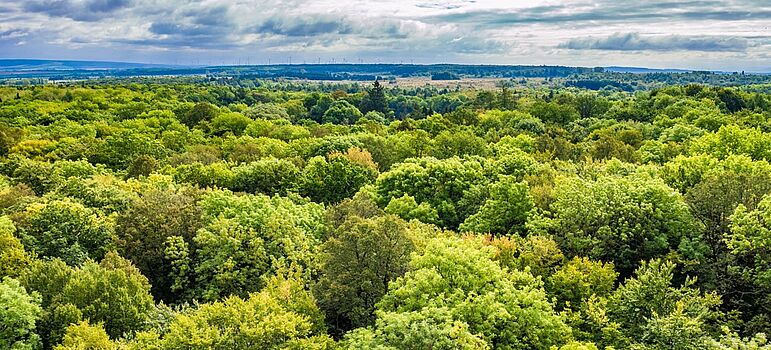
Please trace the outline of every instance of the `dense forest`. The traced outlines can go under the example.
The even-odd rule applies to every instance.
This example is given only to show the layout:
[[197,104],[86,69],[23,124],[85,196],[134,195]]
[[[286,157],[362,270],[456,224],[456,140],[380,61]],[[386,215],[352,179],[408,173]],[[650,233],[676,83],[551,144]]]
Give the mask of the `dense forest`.
[[715,86],[741,86],[752,85],[768,87],[771,82],[771,74],[745,74],[741,72],[699,71],[675,71],[622,67],[584,67],[517,65],[411,64],[291,64],[196,66],[170,66],[107,62],[28,60],[14,60],[0,59],[0,84],[21,86],[35,84],[70,82],[88,79],[91,84],[117,83],[122,84],[132,81],[153,80],[157,78],[165,84],[172,80],[200,83],[210,80],[228,80],[230,85],[243,85],[252,86],[258,81],[281,80],[303,80],[321,82],[369,82],[377,79],[392,82],[402,79],[463,80],[494,79],[519,85],[542,86],[553,88],[575,87],[580,89],[622,91],[629,92],[667,87],[671,85],[701,84]]
[[631,92],[615,89],[587,90],[579,83],[558,90],[505,84],[495,90],[412,88],[265,81],[251,78],[233,83],[214,78],[196,82],[159,78],[141,82],[136,80],[0,87],[0,349],[564,349],[770,349],[771,313],[771,98],[768,85],[734,87],[682,84]]

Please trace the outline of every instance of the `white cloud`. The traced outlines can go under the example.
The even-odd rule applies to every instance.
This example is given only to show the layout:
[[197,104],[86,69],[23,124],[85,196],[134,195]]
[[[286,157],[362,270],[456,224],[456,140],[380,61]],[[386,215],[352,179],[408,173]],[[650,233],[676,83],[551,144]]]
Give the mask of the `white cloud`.
[[235,57],[252,58],[252,62],[282,61],[292,56],[310,61],[339,59],[391,62],[410,60],[423,63],[436,62],[523,64],[604,65],[631,65],[721,69],[768,69],[767,57],[771,44],[767,19],[771,14],[771,4],[763,1],[740,0],[710,1],[644,1],[631,3],[612,0],[587,1],[416,0],[412,1],[339,0],[50,0],[0,0],[0,56],[20,57],[125,60],[155,62],[200,61],[229,62]]

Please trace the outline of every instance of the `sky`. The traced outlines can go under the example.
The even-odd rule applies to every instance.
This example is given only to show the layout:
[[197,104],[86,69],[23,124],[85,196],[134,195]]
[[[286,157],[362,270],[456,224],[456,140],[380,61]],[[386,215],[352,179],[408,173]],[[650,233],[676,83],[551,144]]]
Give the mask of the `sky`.
[[771,72],[771,0],[680,1],[635,0],[565,1],[512,0],[285,0],[0,0],[0,58],[30,58],[117,61],[191,65],[306,63],[422,63],[518,64],[585,66],[623,66]]

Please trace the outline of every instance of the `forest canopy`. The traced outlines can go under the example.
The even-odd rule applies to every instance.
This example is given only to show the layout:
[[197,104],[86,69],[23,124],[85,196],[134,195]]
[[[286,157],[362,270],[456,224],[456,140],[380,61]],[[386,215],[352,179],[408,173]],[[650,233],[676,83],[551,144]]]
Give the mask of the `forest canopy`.
[[771,349],[771,131],[771,96],[767,85],[732,87],[678,83],[632,92],[627,89],[544,88],[506,83],[494,89],[405,88],[378,81],[371,85],[258,80],[113,79],[26,86],[0,86],[0,325],[0,349]]

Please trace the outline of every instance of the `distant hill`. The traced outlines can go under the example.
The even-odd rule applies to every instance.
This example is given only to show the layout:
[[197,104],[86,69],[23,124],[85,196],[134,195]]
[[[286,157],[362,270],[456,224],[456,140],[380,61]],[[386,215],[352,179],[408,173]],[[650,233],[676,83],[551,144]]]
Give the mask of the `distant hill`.
[[660,69],[636,67],[612,66],[604,67],[606,72],[629,73],[637,73],[641,74],[646,73],[685,73],[692,72],[695,70],[675,69]]
[[26,59],[0,59],[0,71],[10,72],[15,71],[19,72],[24,71],[54,71],[99,70],[116,70],[173,67],[168,65],[138,63],[99,61],[54,60]]
[[19,83],[25,79],[36,79],[40,82],[108,78],[173,77],[198,77],[204,79],[232,79],[236,81],[262,79],[296,79],[322,81],[370,81],[414,77],[438,80],[459,80],[477,78],[505,79],[523,81],[528,78],[542,78],[550,84],[556,84],[575,88],[596,90],[607,89],[630,91],[654,88],[667,85],[693,83],[720,86],[735,86],[771,83],[771,75],[702,71],[678,69],[658,69],[616,66],[606,67],[582,67],[530,65],[398,64],[290,64],[268,65],[212,66],[185,66],[122,62],[20,59],[0,59],[0,84],[8,81]]
[[422,76],[429,77],[438,72],[458,77],[495,78],[552,77],[564,77],[592,72],[602,68],[568,67],[564,66],[486,65],[467,65],[445,64],[424,65],[402,64],[317,64],[226,66],[213,66],[209,67],[160,65],[136,63],[91,61],[0,59],[0,78],[35,78],[74,79],[104,77],[176,75],[207,75],[212,74],[230,76],[261,78],[291,78],[315,80],[357,80],[366,81],[391,77],[409,77]]

